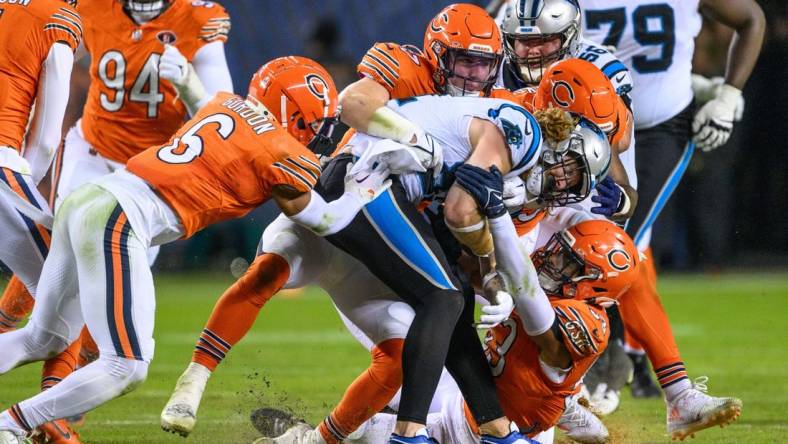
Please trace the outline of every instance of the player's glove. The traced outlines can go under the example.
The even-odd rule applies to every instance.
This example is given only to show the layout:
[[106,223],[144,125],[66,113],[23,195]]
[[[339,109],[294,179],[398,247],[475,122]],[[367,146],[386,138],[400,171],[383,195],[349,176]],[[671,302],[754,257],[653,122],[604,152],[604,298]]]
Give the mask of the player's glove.
[[491,166],[489,171],[474,165],[466,164],[462,164],[455,172],[456,181],[461,186],[475,199],[482,212],[489,218],[495,218],[504,215],[507,211],[503,199],[503,190],[504,186],[502,173],[495,165]]
[[[724,84],[724,77],[718,77],[707,78],[701,75],[693,73],[691,79],[692,88],[695,101],[698,106],[702,106],[714,99],[718,96]],[[742,94],[737,101],[734,116],[734,121],[741,121],[745,107],[745,101]]]
[[741,91],[731,85],[723,84],[717,97],[705,104],[696,114],[693,123],[693,140],[699,148],[706,152],[710,151],[724,144],[729,138],[733,128],[733,123],[737,104],[741,97]]
[[443,148],[439,141],[431,135],[420,128],[414,132],[412,139],[406,144],[411,147],[425,169],[432,170],[434,177],[437,177],[443,166]]
[[488,305],[481,306],[481,312],[480,321],[474,325],[478,329],[487,329],[492,328],[509,318],[510,315],[514,309],[514,300],[508,292],[502,290],[497,292]]
[[623,189],[608,175],[604,180],[599,183],[596,188],[597,194],[590,199],[600,205],[590,209],[592,213],[599,214],[610,218],[617,214],[622,213],[627,202],[628,198]]
[[515,212],[520,210],[525,203],[526,199],[526,190],[524,181],[518,176],[512,176],[514,177],[504,178],[503,197],[504,204],[509,212]]
[[353,171],[353,164],[348,162],[345,179],[345,192],[350,194],[360,201],[364,205],[372,201],[389,188],[392,183],[388,178],[390,173],[388,167],[383,164],[378,165],[377,168],[371,170]]
[[165,79],[179,86],[185,84],[187,75],[189,70],[189,65],[188,61],[175,46],[167,44],[164,51],[161,56],[159,62],[159,77]]

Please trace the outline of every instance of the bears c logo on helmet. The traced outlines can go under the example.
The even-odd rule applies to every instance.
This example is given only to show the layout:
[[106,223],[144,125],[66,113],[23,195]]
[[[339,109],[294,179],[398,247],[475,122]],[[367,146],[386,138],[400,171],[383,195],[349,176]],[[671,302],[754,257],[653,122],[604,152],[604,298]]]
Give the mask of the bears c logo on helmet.
[[624,271],[630,268],[631,264],[631,258],[629,254],[625,251],[621,249],[615,249],[608,252],[607,257],[610,266],[616,270],[620,271]]
[[573,89],[566,81],[560,80],[553,83],[551,92],[553,101],[562,107],[569,107],[573,103],[575,99],[575,95]]
[[305,80],[307,87],[310,92],[321,100],[324,100],[329,87],[327,83],[323,78],[316,74],[308,74],[305,78]]

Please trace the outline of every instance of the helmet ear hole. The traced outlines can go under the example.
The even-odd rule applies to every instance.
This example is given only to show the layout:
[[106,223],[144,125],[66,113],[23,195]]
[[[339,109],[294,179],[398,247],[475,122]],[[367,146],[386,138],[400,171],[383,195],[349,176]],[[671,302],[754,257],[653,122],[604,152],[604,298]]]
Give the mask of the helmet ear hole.
[[297,128],[300,130],[304,130],[306,129],[306,125],[303,118],[301,117],[299,117],[296,122]]

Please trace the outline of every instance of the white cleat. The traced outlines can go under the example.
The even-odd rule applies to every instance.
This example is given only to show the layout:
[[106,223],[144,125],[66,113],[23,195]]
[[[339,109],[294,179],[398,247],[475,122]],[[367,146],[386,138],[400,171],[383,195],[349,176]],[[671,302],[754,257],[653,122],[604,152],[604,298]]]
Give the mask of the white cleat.
[[191,362],[187,368],[177,381],[175,389],[163,410],[160,417],[161,428],[165,431],[178,434],[186,438],[196,425],[196,416],[203,392],[211,373],[205,366]]
[[668,432],[672,439],[684,440],[687,436],[694,437],[695,432],[717,425],[721,427],[736,420],[741,415],[742,401],[736,398],[730,397],[723,398],[706,395],[707,388],[705,384],[709,379],[702,375],[694,381],[692,386],[681,393],[671,402],[667,406],[667,426]]
[[305,423],[301,422],[291,427],[283,434],[275,438],[262,437],[253,442],[253,444],[326,444],[326,443],[322,436],[316,429]]
[[601,416],[606,416],[612,414],[618,407],[620,403],[620,395],[618,391],[607,388],[607,384],[601,382],[596,388],[593,395],[589,398],[589,409],[595,414]]
[[561,430],[570,438],[578,442],[586,444],[601,444],[606,442],[609,434],[605,426],[600,419],[595,416],[592,412],[578,403],[575,397],[567,397],[565,401],[565,409],[556,426]]
[[11,431],[5,430],[0,430],[0,444],[25,444],[25,437],[22,435],[17,435]]

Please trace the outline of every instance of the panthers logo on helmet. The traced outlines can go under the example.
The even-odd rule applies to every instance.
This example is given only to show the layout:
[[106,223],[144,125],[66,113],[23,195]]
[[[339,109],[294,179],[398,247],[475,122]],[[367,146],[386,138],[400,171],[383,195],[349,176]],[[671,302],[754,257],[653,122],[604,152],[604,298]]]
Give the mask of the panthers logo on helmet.
[[569,107],[573,103],[575,99],[575,95],[574,91],[570,85],[566,81],[560,80],[553,83],[551,92],[553,100],[555,103],[562,107]]
[[614,249],[608,252],[607,257],[608,262],[612,268],[618,271],[624,271],[629,269],[631,265],[631,257],[625,250],[621,249]]
[[325,95],[329,88],[327,82],[320,76],[316,74],[308,74],[305,78],[305,80],[307,87],[310,92],[321,100],[325,100]]

